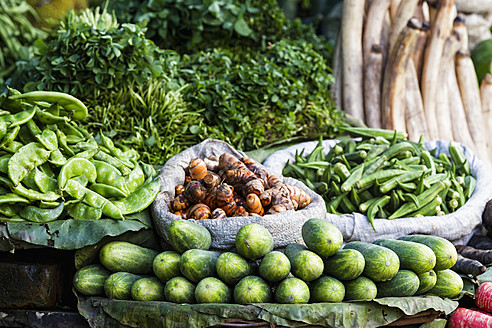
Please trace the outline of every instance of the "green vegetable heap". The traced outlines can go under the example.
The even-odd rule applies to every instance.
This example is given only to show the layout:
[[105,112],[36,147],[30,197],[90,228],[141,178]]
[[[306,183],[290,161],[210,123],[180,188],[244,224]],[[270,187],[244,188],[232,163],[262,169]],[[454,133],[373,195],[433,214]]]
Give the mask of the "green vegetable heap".
[[328,212],[335,214],[359,212],[366,214],[372,226],[375,217],[391,219],[406,217],[444,215],[455,211],[466,203],[475,190],[476,180],[471,174],[470,167],[459,146],[451,142],[449,146],[449,156],[443,152],[436,154],[436,150],[427,151],[422,144],[405,140],[403,134],[398,134],[391,131],[348,127],[343,129],[362,138],[343,140],[336,145],[325,155],[321,140],[311,154],[306,157],[297,152],[294,163],[288,163],[283,170],[284,175],[299,179],[312,189],[318,192],[324,198]]
[[84,119],[87,115],[87,108],[81,101],[69,95],[57,92],[39,91],[22,94],[11,88],[7,94],[3,94],[0,98],[1,113],[0,118],[0,220],[17,221],[47,222],[68,217],[85,220],[96,220],[104,216],[113,219],[123,219],[128,215],[139,212],[148,207],[155,198],[160,189],[159,180],[152,180],[156,173],[153,167],[138,161],[139,157],[135,150],[128,148],[117,148],[109,138],[101,134],[99,142],[83,128],[75,123],[72,119]]

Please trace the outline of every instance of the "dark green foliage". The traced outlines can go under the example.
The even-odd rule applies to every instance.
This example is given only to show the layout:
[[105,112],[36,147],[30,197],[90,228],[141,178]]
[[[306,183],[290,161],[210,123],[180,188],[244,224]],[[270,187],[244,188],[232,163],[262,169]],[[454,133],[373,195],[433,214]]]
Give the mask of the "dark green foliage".
[[334,79],[323,57],[313,49],[312,45],[303,41],[282,40],[267,47],[261,51],[240,52],[235,49],[218,48],[211,51],[204,51],[188,56],[183,56],[183,77],[191,86],[184,96],[191,109],[201,110],[205,108],[205,120],[210,129],[211,136],[226,140],[237,147],[247,150],[257,148],[275,141],[297,136],[312,136],[320,133],[331,135],[341,120],[342,114],[335,109],[335,105],[330,96],[330,88]]
[[232,0],[162,0],[132,1],[128,2],[119,0],[108,2],[108,9],[114,11],[120,21],[127,21],[135,23],[147,23],[148,31],[146,35],[163,48],[178,49],[184,52],[188,52],[211,47],[230,45],[237,45],[250,46],[263,41],[274,41],[280,39],[288,23],[276,0],[248,0],[244,1]]
[[164,72],[172,71],[175,53],[162,51],[152,42],[145,38],[145,28],[132,24],[119,24],[115,18],[104,10],[100,12],[97,8],[76,14],[69,12],[66,20],[62,21],[55,37],[47,40],[37,42],[38,53],[36,58],[39,62],[34,71],[29,72],[31,82],[23,89],[32,90],[49,90],[65,92],[85,100],[95,99],[103,94],[127,87],[133,83],[141,85],[147,80],[155,78],[165,78]]
[[33,43],[38,38],[44,38],[47,33],[32,25],[31,21],[38,20],[35,10],[24,0],[0,0],[0,20],[1,24],[0,33],[0,83],[3,83],[5,79],[9,77],[15,69],[15,64],[19,59],[27,60],[32,56],[33,50]]

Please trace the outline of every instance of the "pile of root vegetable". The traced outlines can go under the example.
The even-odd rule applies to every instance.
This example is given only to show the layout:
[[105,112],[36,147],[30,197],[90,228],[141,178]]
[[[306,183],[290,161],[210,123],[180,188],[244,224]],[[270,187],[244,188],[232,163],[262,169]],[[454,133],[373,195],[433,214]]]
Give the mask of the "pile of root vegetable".
[[271,175],[253,159],[245,156],[240,159],[228,153],[223,153],[219,158],[212,156],[203,159],[195,158],[191,160],[185,170],[185,183],[175,187],[175,199],[168,205],[171,212],[185,219],[215,219],[238,216],[262,216],[266,214],[274,214],[289,210],[297,210],[305,207],[311,203],[310,195],[299,187],[282,183],[278,177]]
[[411,140],[416,141],[423,134],[426,140],[454,140],[468,146],[484,161],[489,161],[488,153],[492,148],[487,131],[490,119],[492,80],[489,76],[479,85],[468,47],[468,31],[461,16],[457,14],[454,0],[376,0],[372,1],[348,0],[343,3],[342,28],[335,52],[336,96],[339,108],[365,122],[368,127],[394,129],[407,132]]

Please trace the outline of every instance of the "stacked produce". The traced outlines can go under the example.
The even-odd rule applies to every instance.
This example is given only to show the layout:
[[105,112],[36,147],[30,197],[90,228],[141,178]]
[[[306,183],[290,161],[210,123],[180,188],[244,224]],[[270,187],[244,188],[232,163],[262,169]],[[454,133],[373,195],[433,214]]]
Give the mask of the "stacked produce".
[[246,156],[239,159],[230,153],[224,153],[218,157],[212,156],[203,159],[195,158],[191,160],[185,170],[185,183],[175,187],[175,199],[170,202],[169,207],[171,212],[180,216],[185,219],[214,219],[237,216],[262,216],[266,214],[274,214],[289,210],[297,210],[306,207],[311,201],[310,196],[303,190],[296,186],[283,184],[276,176],[270,174],[253,159]]
[[394,129],[408,132],[410,139],[415,141],[423,134],[426,139],[455,140],[473,149],[483,161],[489,161],[488,137],[485,130],[484,112],[489,110],[488,104],[481,104],[479,85],[468,47],[468,32],[461,17],[456,15],[454,0],[425,1],[414,0],[408,1],[379,0],[370,2],[366,7],[366,1],[350,0],[343,3],[342,25],[335,57],[337,101],[340,108],[363,121],[370,127]]
[[221,252],[209,250],[211,237],[207,229],[200,225],[187,220],[177,219],[168,228],[169,241],[175,250],[159,252],[125,242],[113,241],[102,247],[99,254],[100,263],[81,268],[74,276],[74,286],[81,294],[104,296],[117,299],[156,300],[178,303],[231,303],[244,304],[274,302],[282,304],[292,304],[365,300],[383,297],[403,297],[428,294],[451,298],[456,297],[464,286],[460,276],[450,269],[456,261],[456,250],[450,242],[440,237],[418,235],[406,236],[397,240],[381,239],[373,243],[351,242],[341,249],[343,239],[340,230],[326,220],[314,218],[307,221],[301,228],[304,244],[289,244],[284,252],[274,250],[274,241],[269,231],[261,225],[253,223],[242,226],[235,237],[236,251]]
[[393,219],[405,217],[442,215],[451,213],[463,206],[473,193],[476,185],[476,180],[471,174],[469,165],[464,156],[460,146],[452,142],[448,145],[449,155],[425,149],[422,143],[404,139],[402,134],[391,131],[348,127],[343,129],[361,137],[357,139],[341,140],[325,154],[321,140],[310,154],[304,157],[303,152],[297,153],[293,163],[288,163],[283,170],[283,175],[293,177],[303,181],[306,185],[320,194],[325,199],[328,212],[335,214],[359,212],[365,214],[372,225],[375,217]]
[[11,88],[9,92],[0,98],[1,114],[0,130],[2,138],[0,143],[1,151],[0,167],[1,199],[0,212],[3,220],[12,221],[29,221],[42,223],[69,217],[84,220],[96,220],[104,216],[113,219],[123,219],[128,215],[142,211],[152,203],[160,189],[159,180],[152,180],[156,173],[153,167],[138,161],[139,156],[133,149],[116,147],[110,139],[103,134],[99,135],[99,142],[82,126],[77,124],[74,120],[83,120],[87,115],[87,108],[79,99],[63,93],[41,91],[22,94]]

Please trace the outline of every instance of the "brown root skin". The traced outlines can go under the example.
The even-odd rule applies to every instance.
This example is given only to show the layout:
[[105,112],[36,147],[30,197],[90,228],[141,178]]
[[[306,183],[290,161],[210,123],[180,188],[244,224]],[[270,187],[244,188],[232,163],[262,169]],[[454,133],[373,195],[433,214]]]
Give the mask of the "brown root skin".
[[251,193],[253,194],[249,194],[246,198],[246,209],[251,213],[253,213],[262,216],[265,214],[264,210],[258,195]]
[[492,250],[480,250],[468,245],[468,246],[461,245],[457,245],[456,248],[457,252],[463,256],[464,257],[478,261],[482,264],[486,266],[492,264]]
[[199,203],[194,205],[189,209],[187,215],[189,220],[190,219],[199,220],[206,219],[210,218],[211,214],[210,208],[206,205],[202,203]]
[[456,263],[451,269],[457,273],[470,274],[474,276],[478,276],[486,271],[486,267],[478,261],[476,260],[470,259],[465,257],[460,254],[458,254]]
[[412,60],[410,60],[406,73],[406,83],[405,106],[405,115],[406,131],[407,131],[409,140],[417,142],[420,138],[421,135],[428,136],[428,129],[424,110],[422,100],[422,96],[419,87],[418,77]]
[[203,160],[207,166],[207,170],[210,171],[217,173],[219,170],[219,163],[218,159],[214,156],[209,156],[211,157],[205,158]]
[[227,216],[225,212],[222,208],[217,208],[213,210],[211,215],[211,219],[222,219],[227,217]]
[[171,203],[171,207],[174,211],[178,211],[183,210],[189,206],[190,204],[190,202],[184,193],[183,193],[174,198],[174,199]]
[[232,201],[234,197],[234,188],[227,184],[222,184],[217,187],[215,200],[217,207],[221,207]]
[[492,237],[489,235],[480,235],[476,234],[469,240],[468,245],[473,247],[477,249],[489,250],[492,249]]
[[207,191],[200,181],[196,180],[192,180],[186,185],[185,190],[183,194],[188,198],[191,203],[199,203],[203,201],[206,195]]
[[375,43],[367,54],[366,63],[364,69],[364,102],[366,123],[369,127],[376,128],[382,128],[381,113],[381,86],[382,82],[383,60],[382,47]]
[[267,170],[262,167],[261,166],[258,162],[253,159],[246,156],[245,156],[240,159],[240,161],[244,163],[249,170],[253,172],[256,176],[262,179],[266,180],[268,179],[270,175]]
[[176,186],[175,189],[175,196],[177,196],[184,192],[185,188],[184,185],[180,184]]
[[275,214],[283,212],[289,210],[282,204],[279,204],[272,206],[267,212],[266,214]]
[[189,162],[189,166],[188,166],[191,178],[199,180],[204,178],[207,173],[207,167],[205,163],[202,159],[198,158],[194,158]]
[[273,175],[270,175],[267,181],[268,188],[274,188],[282,184],[282,183],[278,177]]
[[207,193],[203,201],[203,203],[210,207],[212,209],[216,208],[217,206],[216,201],[216,197],[217,187],[213,187],[207,191]]
[[204,178],[202,180],[203,185],[208,189],[211,189],[218,186],[221,182],[221,180],[220,176],[216,173],[212,171],[208,171]]

